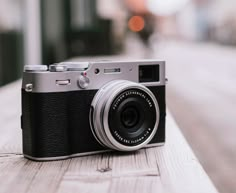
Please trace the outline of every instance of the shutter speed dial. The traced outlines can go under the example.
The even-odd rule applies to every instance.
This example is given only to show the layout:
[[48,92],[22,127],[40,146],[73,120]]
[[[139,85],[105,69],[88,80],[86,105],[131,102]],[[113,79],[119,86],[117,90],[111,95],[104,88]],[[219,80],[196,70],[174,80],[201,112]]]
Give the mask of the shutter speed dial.
[[89,62],[61,62],[63,63],[59,63],[58,65],[62,65],[66,66],[68,71],[83,71],[87,69],[88,69],[89,65]]

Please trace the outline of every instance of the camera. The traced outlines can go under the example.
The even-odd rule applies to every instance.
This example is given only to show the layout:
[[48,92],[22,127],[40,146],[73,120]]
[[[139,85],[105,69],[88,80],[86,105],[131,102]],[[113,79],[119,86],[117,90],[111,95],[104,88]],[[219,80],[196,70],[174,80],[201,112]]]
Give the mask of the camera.
[[166,80],[165,77],[165,62],[158,60],[141,60],[139,61],[110,61],[76,62],[64,62],[48,66],[44,65],[31,65],[25,66],[22,85],[22,109],[21,124],[23,139],[23,153],[26,158],[38,161],[44,161],[64,159],[77,156],[88,155],[112,150],[123,151],[134,151],[146,147],[158,146],[164,144],[165,140],[165,118],[166,114],[165,91]]

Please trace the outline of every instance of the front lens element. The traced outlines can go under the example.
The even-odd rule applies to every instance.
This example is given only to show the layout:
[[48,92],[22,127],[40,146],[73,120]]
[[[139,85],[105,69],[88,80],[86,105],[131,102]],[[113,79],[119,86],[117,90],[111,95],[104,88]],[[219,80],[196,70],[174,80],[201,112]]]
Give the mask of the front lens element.
[[155,104],[150,95],[145,91],[139,88],[128,88],[123,91],[117,95],[114,99],[109,110],[108,124],[111,133],[115,140],[124,145],[131,146],[136,146],[146,141],[152,133],[155,127],[156,119],[156,109]]
[[131,106],[132,107],[128,107],[124,109],[121,113],[121,117],[120,118],[122,123],[124,127],[130,129],[128,128],[132,128],[137,125],[137,124],[139,120],[139,113],[137,109],[135,107]]

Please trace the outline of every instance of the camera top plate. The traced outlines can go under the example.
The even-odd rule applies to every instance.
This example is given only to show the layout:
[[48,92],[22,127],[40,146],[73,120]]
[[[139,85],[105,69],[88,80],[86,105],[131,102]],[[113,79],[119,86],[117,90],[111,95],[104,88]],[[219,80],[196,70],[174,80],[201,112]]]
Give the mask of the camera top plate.
[[[134,82],[139,83],[145,86],[157,86],[166,84],[165,71],[165,62],[162,60],[139,60],[135,61],[106,61],[84,62],[64,62],[50,65],[47,71],[47,66],[39,65],[34,65],[38,67],[25,67],[25,70],[23,74],[23,78],[22,89],[35,93],[65,92],[74,91],[85,90],[83,89],[92,90],[97,90],[107,83],[113,80],[128,80]],[[144,66],[146,65],[158,66],[158,71],[159,79],[155,81],[151,82],[140,82],[139,77],[140,79],[139,72],[140,66]],[[29,84],[31,85],[31,89],[26,89]]]

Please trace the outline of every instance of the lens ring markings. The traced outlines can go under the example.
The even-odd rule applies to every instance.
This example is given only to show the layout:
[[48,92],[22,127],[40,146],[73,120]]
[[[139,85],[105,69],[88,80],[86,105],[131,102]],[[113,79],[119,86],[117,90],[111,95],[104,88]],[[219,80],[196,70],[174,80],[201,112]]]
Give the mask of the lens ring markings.
[[[138,89],[129,88],[119,94],[114,100],[109,111],[108,123],[109,125],[110,131],[113,137],[123,145],[131,146],[135,146],[144,142],[151,134],[154,128],[156,120],[156,112],[155,105],[151,97],[147,93],[142,90]],[[130,120],[134,119],[133,124],[132,122],[131,127],[123,124],[123,120],[120,116],[122,113],[124,108],[128,108],[130,107],[136,109],[135,113],[139,116],[133,116],[136,115],[132,113],[132,117],[129,117]]]
[[[124,80],[118,80],[110,82],[100,89],[95,96],[92,103],[92,106],[94,110],[90,117],[90,124],[92,121],[91,128],[93,133],[96,138],[101,144],[110,148],[122,151],[131,151],[139,149],[149,143],[152,138],[155,134],[159,123],[159,107],[157,102],[154,96],[150,90],[143,85]],[[114,136],[113,128],[110,128],[109,123],[109,113],[111,108],[114,108],[114,105],[120,105],[114,103],[114,100],[118,100],[122,101],[123,100],[118,98],[124,93],[130,92],[132,90],[136,90],[136,94],[140,95],[139,97],[143,97],[140,94],[147,95],[143,98],[147,98],[147,104],[149,103],[153,106],[155,114],[155,121],[154,125],[150,130],[146,138],[144,138],[144,141],[139,140],[138,143],[132,143],[132,146],[128,143],[122,143],[122,140],[118,140],[118,138]],[[129,94],[125,97],[129,98]]]

